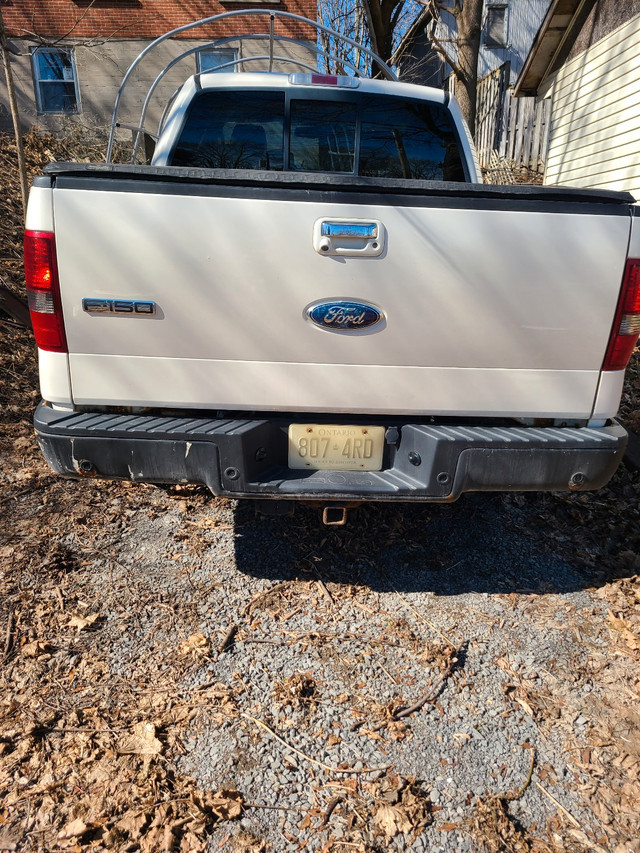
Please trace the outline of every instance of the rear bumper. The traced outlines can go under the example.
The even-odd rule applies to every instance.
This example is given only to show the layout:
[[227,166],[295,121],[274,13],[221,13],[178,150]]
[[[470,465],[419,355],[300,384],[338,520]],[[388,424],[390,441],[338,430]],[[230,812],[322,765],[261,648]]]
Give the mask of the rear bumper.
[[[291,418],[273,417],[234,419],[180,416],[65,413],[40,404],[34,418],[37,439],[48,464],[60,475],[77,478],[96,477],[158,483],[193,483],[206,485],[215,495],[230,497],[317,500],[388,500],[455,501],[464,491],[560,491],[570,489],[598,489],[610,479],[621,461],[627,442],[627,433],[616,421],[602,428],[544,428],[432,425],[400,422],[373,417],[366,419],[367,424],[381,423],[388,427],[382,472],[293,471],[287,468],[287,431]],[[363,421],[342,415],[324,419],[328,423]],[[305,422],[311,418],[293,418]]]
[[[465,491],[556,491],[600,488],[610,479],[623,457],[628,433],[616,422],[598,429],[572,428],[449,426],[391,422],[371,417],[366,423],[384,423],[388,428],[382,472],[291,471],[287,466],[287,431],[290,420],[280,417],[229,419],[180,416],[67,413],[39,404],[34,420],[39,446],[52,469],[63,476],[79,478],[96,477],[155,483],[197,483],[207,486],[216,495],[231,497],[312,500],[389,500],[454,501]],[[324,420],[335,423],[345,419],[345,415]]]

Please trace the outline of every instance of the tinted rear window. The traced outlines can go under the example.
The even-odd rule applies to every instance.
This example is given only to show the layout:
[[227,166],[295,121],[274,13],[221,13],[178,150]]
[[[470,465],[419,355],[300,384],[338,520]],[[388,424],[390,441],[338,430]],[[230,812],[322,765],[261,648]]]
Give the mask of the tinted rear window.
[[231,92],[214,91],[200,93],[191,103],[183,130],[172,157],[172,165],[208,168],[281,170],[283,166],[285,95],[280,91],[259,91]]
[[[185,125],[171,161],[172,165],[211,168],[281,170],[354,174],[376,177],[455,181],[466,181],[456,134],[451,116],[445,107],[420,100],[352,93],[341,99],[326,100],[292,97],[287,110],[284,92],[263,90],[239,92],[206,91],[195,97],[189,109]],[[285,129],[288,129],[288,148],[285,152]]]
[[295,99],[291,101],[289,168],[293,171],[312,171],[353,173],[354,169],[356,126],[357,126],[357,104],[352,102],[307,100]]
[[365,176],[430,180],[465,181],[464,174],[451,116],[444,107],[423,101],[363,96],[360,140],[359,174]]

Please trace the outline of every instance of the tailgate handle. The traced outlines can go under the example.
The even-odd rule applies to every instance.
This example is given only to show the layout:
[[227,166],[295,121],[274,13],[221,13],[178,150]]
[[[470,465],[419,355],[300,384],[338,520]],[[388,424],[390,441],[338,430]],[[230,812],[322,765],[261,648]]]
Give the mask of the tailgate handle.
[[343,223],[322,221],[321,235],[325,237],[333,237],[367,239],[375,238],[378,234],[377,223]]
[[320,255],[357,257],[361,256],[378,256],[384,252],[386,232],[382,223],[377,220],[343,220],[333,221],[325,219],[320,219],[314,224],[313,241],[314,248]]

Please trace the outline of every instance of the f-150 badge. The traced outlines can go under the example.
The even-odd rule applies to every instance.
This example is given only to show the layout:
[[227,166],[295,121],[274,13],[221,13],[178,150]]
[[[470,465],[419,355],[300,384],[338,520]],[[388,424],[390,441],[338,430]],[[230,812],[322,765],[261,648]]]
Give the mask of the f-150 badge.
[[328,300],[310,304],[305,310],[306,317],[318,327],[332,331],[347,332],[355,332],[371,328],[381,323],[384,318],[383,312],[371,304],[347,300]]
[[83,298],[82,303],[82,307],[85,312],[92,314],[110,314],[145,316],[154,315],[156,312],[156,304],[152,301],[112,299],[90,298]]

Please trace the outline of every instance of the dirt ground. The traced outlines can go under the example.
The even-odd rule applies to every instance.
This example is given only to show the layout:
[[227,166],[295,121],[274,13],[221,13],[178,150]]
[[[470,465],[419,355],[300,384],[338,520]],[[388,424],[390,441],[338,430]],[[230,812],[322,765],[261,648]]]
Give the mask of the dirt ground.
[[[623,466],[606,489],[586,494],[479,496],[442,509],[393,506],[362,507],[345,530],[327,532],[310,509],[290,519],[261,521],[246,504],[230,505],[195,487],[160,488],[127,483],[65,482],[48,471],[34,441],[30,418],[39,398],[33,340],[28,332],[0,319],[0,507],[0,851],[337,850],[538,851],[640,851],[640,473]],[[20,288],[20,211],[15,185],[7,179],[0,203],[0,275],[12,288]],[[492,786],[483,786],[478,767],[495,748],[480,726],[468,726],[472,703],[486,727],[499,720],[496,736],[512,725],[514,766],[497,765]],[[640,350],[636,352],[627,376],[621,416],[629,427],[640,427]],[[390,756],[381,771],[362,761],[330,759],[342,740],[355,749],[364,728],[366,742]],[[34,173],[47,160],[79,152],[49,138],[28,138],[29,162]],[[367,649],[385,671],[378,675],[396,698],[382,701],[357,645],[370,629]],[[467,790],[454,797],[435,777],[445,763],[458,784],[465,752],[478,749],[466,767]],[[312,751],[313,739],[299,739],[311,713],[327,752]],[[250,765],[282,753],[284,762],[262,778]],[[225,763],[224,740],[243,746],[223,774],[210,768]],[[452,745],[430,759],[427,748],[446,730]],[[10,175],[11,141],[0,145],[0,175]],[[268,672],[272,705],[251,672]],[[298,771],[289,801],[281,793],[292,767]],[[218,759],[206,758],[213,734],[222,738]],[[481,707],[485,697],[499,695],[495,713]],[[397,687],[420,701],[399,702]],[[479,522],[488,523],[486,538],[474,534]],[[413,766],[412,750],[426,756]],[[546,565],[565,567],[557,577]]]

